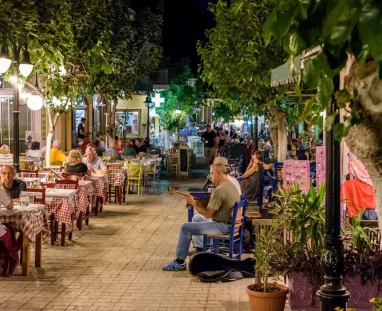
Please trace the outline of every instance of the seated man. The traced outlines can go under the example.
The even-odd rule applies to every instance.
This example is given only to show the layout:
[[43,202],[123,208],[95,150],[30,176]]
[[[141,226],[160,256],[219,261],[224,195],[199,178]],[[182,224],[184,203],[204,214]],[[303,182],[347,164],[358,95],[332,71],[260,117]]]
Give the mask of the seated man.
[[105,174],[107,171],[107,167],[103,161],[99,158],[98,159],[96,151],[94,147],[88,147],[85,152],[85,154],[86,158],[83,158],[83,163],[87,165],[88,169],[90,170],[92,174],[95,174],[97,170],[101,169],[102,170],[103,170]]
[[199,205],[190,194],[185,197],[188,204],[192,205],[196,210],[196,211],[207,219],[212,218],[212,221],[204,222],[196,222],[184,223],[181,227],[176,253],[176,259],[169,264],[161,268],[166,271],[186,270],[185,260],[191,243],[192,236],[207,234],[228,234],[229,232],[233,207],[236,201],[239,201],[240,197],[236,188],[232,183],[228,181],[227,171],[224,165],[220,164],[213,164],[210,168],[210,174],[212,182],[218,187],[213,191],[209,202],[207,208]]
[[66,156],[62,150],[61,152],[61,143],[59,140],[55,140],[50,151],[50,161],[51,163],[55,162],[59,162],[64,163],[66,160]]
[[4,165],[1,169],[1,180],[3,184],[4,188],[4,189],[11,198],[15,200],[18,200],[20,196],[21,191],[27,191],[27,187],[25,182],[19,179],[15,178],[16,174],[15,168],[11,165]]

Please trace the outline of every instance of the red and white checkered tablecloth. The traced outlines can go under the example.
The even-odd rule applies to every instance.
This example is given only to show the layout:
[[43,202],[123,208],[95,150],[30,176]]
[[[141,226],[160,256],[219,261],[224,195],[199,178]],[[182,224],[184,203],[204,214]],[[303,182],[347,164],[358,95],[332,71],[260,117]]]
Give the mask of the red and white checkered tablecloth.
[[80,180],[78,185],[77,200],[76,213],[76,217],[77,217],[80,211],[86,213],[88,207],[90,202],[89,203],[89,198],[91,198],[93,193],[93,189],[92,182],[90,181]]
[[49,214],[54,214],[54,216],[55,220],[59,222],[64,223],[68,226],[68,231],[71,231],[72,223],[72,215],[76,213],[75,204],[71,204],[69,198],[65,197],[54,197],[51,202],[46,204],[46,209]]
[[28,207],[24,208],[25,207],[15,206],[12,210],[0,209],[0,222],[4,224],[8,224],[17,230],[22,232],[29,239],[30,239],[32,242],[38,233],[42,232],[43,238],[48,238],[50,235],[50,229],[48,221],[49,217],[44,205],[36,204],[30,204]]
[[104,197],[108,191],[108,182],[107,175],[103,175],[105,176],[96,176],[96,178],[95,180],[95,176],[91,176],[92,179],[88,179],[92,181],[93,191],[93,195],[95,195],[99,197]]
[[59,222],[64,223],[68,226],[68,230],[71,231],[72,219],[72,215],[76,215],[76,209],[77,203],[76,196],[77,190],[63,189],[51,189],[47,188],[46,193],[46,209],[50,214],[54,214],[55,220]]
[[126,173],[127,171],[121,168],[119,169],[109,169],[108,174],[108,181],[109,185],[116,186],[123,186],[126,179]]

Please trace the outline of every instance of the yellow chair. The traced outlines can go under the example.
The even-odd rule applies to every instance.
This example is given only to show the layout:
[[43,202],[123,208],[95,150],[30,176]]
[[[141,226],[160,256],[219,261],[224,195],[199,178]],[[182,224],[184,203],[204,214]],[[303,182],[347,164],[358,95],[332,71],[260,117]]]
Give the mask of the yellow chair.
[[143,176],[144,164],[128,163],[127,168],[128,168],[127,179],[127,189],[128,189],[127,193],[129,193],[130,186],[137,186],[138,192],[137,190],[138,195],[142,194]]

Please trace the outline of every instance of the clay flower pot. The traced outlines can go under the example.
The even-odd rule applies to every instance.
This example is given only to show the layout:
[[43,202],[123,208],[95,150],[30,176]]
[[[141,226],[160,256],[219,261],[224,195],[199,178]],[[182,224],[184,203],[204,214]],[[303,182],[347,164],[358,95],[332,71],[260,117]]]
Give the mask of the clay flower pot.
[[259,288],[263,287],[263,284],[254,284],[248,286],[246,290],[249,298],[250,307],[251,311],[283,311],[285,307],[286,297],[289,291],[288,287],[279,284],[275,284],[275,286],[282,290],[279,292],[260,292],[252,290],[254,288]]

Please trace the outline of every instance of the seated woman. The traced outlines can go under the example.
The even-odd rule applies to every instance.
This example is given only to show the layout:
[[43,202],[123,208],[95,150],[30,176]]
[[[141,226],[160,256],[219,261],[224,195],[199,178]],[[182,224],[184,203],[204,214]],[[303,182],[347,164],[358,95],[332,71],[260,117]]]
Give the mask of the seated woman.
[[246,171],[242,176],[243,179],[240,183],[242,193],[247,193],[248,201],[253,201],[257,198],[259,194],[260,178],[264,168],[262,162],[261,162],[263,155],[261,151],[255,151],[253,155]]
[[114,142],[111,142],[109,145],[109,149],[108,147],[104,153],[104,156],[112,156],[117,158],[115,159],[120,159],[120,155],[116,149],[116,146]]
[[71,150],[69,154],[65,163],[65,169],[67,173],[78,173],[84,175],[89,174],[87,175],[91,175],[91,173],[86,164],[82,163],[82,158],[81,153],[77,150]]
[[[40,149],[40,142],[34,141],[36,142],[32,142],[31,147],[31,149],[27,151],[26,156],[29,157],[37,158],[41,158],[43,157],[42,153]],[[33,163],[35,164],[33,165],[37,165],[42,166],[42,161],[38,161]]]
[[118,139],[116,147],[117,152],[120,154],[122,154],[124,148],[123,145],[123,141],[122,139]]
[[126,147],[123,150],[123,154],[121,155],[126,156],[131,156],[135,157],[136,155],[136,150],[132,147],[134,146],[134,142],[132,140],[128,139],[126,143]]

